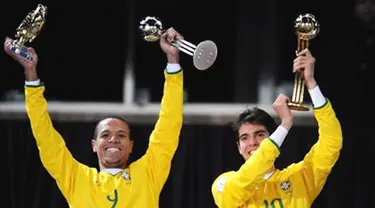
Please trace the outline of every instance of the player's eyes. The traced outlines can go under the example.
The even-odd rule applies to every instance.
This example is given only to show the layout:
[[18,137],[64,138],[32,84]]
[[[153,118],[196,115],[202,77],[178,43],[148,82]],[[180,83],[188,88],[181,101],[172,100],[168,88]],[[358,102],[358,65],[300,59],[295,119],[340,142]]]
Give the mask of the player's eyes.
[[261,138],[265,136],[265,133],[258,133],[257,136]]

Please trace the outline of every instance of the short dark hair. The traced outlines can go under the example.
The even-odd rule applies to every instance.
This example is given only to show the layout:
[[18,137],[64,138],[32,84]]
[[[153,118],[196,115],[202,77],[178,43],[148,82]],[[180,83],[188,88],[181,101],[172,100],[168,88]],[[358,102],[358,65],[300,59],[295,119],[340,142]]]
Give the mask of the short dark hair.
[[263,125],[269,133],[271,133],[276,130],[276,123],[274,118],[269,114],[265,111],[257,107],[252,107],[254,108],[244,110],[242,113],[240,113],[237,119],[232,125],[233,132],[234,130],[235,132],[237,142],[239,137],[238,132],[239,128],[244,124],[254,124]]
[[129,137],[132,141],[132,137],[130,136],[131,134],[130,124],[122,117],[118,116],[107,116],[103,118],[96,123],[94,131],[94,139],[96,139],[98,135],[98,126],[100,123],[101,122],[104,120],[109,119],[117,119],[123,122],[128,125],[129,131]]

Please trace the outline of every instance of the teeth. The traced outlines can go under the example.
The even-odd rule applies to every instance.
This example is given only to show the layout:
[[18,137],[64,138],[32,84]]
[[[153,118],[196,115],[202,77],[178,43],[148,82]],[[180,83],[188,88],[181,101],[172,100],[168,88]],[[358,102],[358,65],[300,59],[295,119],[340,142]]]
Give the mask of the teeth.
[[117,152],[121,150],[118,148],[109,148],[105,151],[112,152]]

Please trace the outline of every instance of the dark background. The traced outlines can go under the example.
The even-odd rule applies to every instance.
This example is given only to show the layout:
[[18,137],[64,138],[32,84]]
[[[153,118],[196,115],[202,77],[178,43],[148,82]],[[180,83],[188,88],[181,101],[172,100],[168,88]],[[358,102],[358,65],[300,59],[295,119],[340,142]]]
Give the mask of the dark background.
[[[374,22],[364,22],[355,15],[355,1],[325,1],[321,0],[305,2],[294,0],[285,2],[272,0],[264,1],[197,1],[148,1],[144,0],[95,2],[91,1],[2,1],[1,21],[1,35],[13,37],[14,31],[26,14],[41,2],[48,6],[47,22],[41,33],[31,45],[36,49],[40,59],[38,67],[39,76],[46,84],[46,95],[49,100],[78,101],[100,101],[121,102],[125,63],[131,59],[126,56],[128,50],[132,51],[137,88],[146,88],[151,91],[152,101],[158,102],[162,96],[163,75],[166,59],[158,44],[143,42],[137,30],[138,20],[149,15],[158,16],[163,20],[166,28],[172,26],[176,29],[189,41],[196,44],[209,38],[218,44],[219,56],[214,65],[207,71],[194,70],[191,57],[181,53],[181,63],[185,71],[185,87],[189,94],[189,102],[229,103],[244,102],[257,102],[257,88],[261,75],[273,77],[276,84],[293,79],[291,70],[296,44],[296,37],[293,30],[293,23],[298,14],[308,12],[313,13],[321,24],[321,32],[311,43],[311,50],[316,59],[316,78],[325,95],[331,99],[342,125],[344,134],[344,147],[340,158],[328,180],[327,184],[315,203],[315,207],[372,207],[374,194],[371,167],[374,161],[372,151],[374,139],[369,130],[374,126],[370,92],[374,88],[370,84],[374,68]],[[238,168],[242,162],[227,126],[186,125],[183,129],[179,147],[173,162],[171,173],[160,199],[160,207],[214,207],[210,191],[213,180],[222,172]],[[3,185],[6,194],[1,195],[2,207],[67,207],[54,182],[41,165],[35,143],[30,132],[28,121],[0,120],[0,132],[4,148],[1,152],[4,163],[2,173]],[[96,157],[91,151],[89,143],[95,123],[65,122],[55,121],[56,128],[61,132],[74,156],[80,161],[93,166],[97,166]],[[301,159],[317,138],[317,127],[296,127],[290,133],[277,163],[279,169]],[[4,53],[0,53],[1,72],[0,95],[11,89],[23,91],[24,74],[21,67]],[[153,125],[135,125],[135,159],[144,153]]]

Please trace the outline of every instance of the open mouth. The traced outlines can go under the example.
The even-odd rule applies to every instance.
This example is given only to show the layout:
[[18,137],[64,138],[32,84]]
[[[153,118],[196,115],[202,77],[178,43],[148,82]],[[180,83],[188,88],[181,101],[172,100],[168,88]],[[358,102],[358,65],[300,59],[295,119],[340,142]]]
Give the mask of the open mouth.
[[103,149],[107,152],[112,152],[110,153],[114,152],[118,152],[122,150],[121,149],[116,147],[111,147]]
[[251,155],[255,153],[256,149],[248,151],[248,154]]

